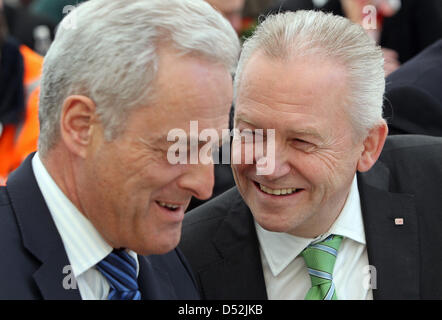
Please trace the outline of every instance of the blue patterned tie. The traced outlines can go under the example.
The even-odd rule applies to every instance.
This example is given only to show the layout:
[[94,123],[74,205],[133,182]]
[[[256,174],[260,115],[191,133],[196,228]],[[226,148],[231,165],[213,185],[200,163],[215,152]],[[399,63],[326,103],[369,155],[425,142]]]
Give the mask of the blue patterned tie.
[[107,279],[110,286],[110,291],[108,296],[108,300],[141,300],[141,294],[138,288],[136,266],[136,260],[128,254],[125,250],[118,250],[116,249],[96,265],[97,268],[103,275]]

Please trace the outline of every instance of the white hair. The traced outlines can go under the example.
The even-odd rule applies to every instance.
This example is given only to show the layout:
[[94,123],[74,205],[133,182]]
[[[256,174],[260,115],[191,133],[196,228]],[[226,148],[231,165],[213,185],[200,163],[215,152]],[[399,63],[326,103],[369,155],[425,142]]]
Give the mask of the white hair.
[[257,28],[253,36],[244,43],[235,78],[235,96],[237,96],[241,80],[241,75],[245,66],[253,54],[258,51],[271,58],[286,60],[290,57],[309,56],[329,59],[343,65],[347,73],[347,82],[349,94],[345,102],[348,106],[348,114],[358,137],[365,137],[370,129],[379,124],[382,120],[383,97],[385,88],[384,63],[382,51],[366,33],[362,27],[342,17],[317,11],[301,11],[289,12],[269,16]]
[[192,54],[223,65],[233,74],[236,68],[240,48],[239,39],[228,21],[203,0],[90,0],[80,5],[69,13],[60,24],[55,39],[45,57],[41,85],[39,112],[40,125],[39,152],[46,153],[59,139],[59,123],[63,102],[70,95],[86,95],[96,103],[96,111],[105,129],[105,138],[110,141],[122,132],[128,111],[141,105],[152,93],[152,83],[155,78],[158,66],[157,48],[162,44],[170,45],[181,54]]

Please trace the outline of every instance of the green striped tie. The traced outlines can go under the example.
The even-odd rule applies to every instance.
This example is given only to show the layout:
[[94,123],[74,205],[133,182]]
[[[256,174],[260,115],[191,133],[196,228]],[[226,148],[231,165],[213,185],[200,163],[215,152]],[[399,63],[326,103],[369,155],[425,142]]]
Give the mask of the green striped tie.
[[301,253],[307,266],[312,285],[305,298],[307,300],[337,300],[336,290],[332,279],[332,275],[338,250],[342,240],[342,236],[335,235],[331,235],[321,242],[310,245]]

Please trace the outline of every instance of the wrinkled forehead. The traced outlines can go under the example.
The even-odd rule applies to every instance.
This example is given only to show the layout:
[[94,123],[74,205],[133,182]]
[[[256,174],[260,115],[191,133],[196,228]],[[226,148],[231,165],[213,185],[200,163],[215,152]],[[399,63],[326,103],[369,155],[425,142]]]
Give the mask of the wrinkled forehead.
[[283,99],[286,104],[302,104],[311,100],[329,100],[332,98],[343,97],[348,90],[348,79],[345,67],[341,64],[330,59],[324,58],[318,58],[310,56],[294,57],[284,59],[269,57],[261,52],[254,53],[245,66],[242,72],[236,97],[236,104],[241,105],[244,99],[259,97],[270,103],[277,99]]
[[346,74],[345,69],[339,64],[330,61],[308,57],[285,59],[270,58],[264,55],[253,55],[245,67],[235,100],[235,124],[238,119],[265,122],[267,125],[271,122],[278,124],[286,123],[290,120],[298,120],[297,124],[307,120],[312,123],[321,122],[333,122],[339,119],[344,120],[343,114],[347,104],[346,98],[348,94]]

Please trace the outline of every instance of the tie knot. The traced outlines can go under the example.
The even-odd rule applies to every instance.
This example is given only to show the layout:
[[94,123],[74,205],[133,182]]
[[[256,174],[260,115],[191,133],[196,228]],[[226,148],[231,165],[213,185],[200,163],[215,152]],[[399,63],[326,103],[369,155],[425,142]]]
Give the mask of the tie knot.
[[97,268],[108,281],[111,289],[108,298],[110,300],[140,300],[141,295],[138,289],[137,276],[137,264],[134,258],[128,254],[125,250],[115,249],[106,257],[96,265]]
[[302,255],[306,264],[312,282],[312,286],[318,285],[332,281],[332,275],[338,250],[342,241],[342,236],[335,235],[331,235],[324,240],[318,243],[311,244],[303,250]]

